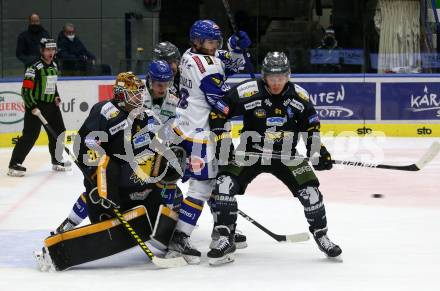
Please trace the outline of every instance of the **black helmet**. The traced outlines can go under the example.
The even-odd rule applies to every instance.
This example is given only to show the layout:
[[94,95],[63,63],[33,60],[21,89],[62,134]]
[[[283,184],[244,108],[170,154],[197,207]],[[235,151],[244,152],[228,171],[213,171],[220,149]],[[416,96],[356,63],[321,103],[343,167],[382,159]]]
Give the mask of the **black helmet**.
[[163,42],[157,43],[152,52],[153,60],[164,60],[168,62],[175,60],[180,60],[181,56],[179,51],[177,47],[173,44],[167,41]]
[[42,49],[47,48],[57,48],[57,44],[54,39],[48,38],[42,38],[40,41],[40,46]]
[[272,74],[283,74],[290,75],[290,63],[286,55],[282,52],[268,52],[265,57],[263,61],[262,68],[262,76],[264,79],[265,75]]

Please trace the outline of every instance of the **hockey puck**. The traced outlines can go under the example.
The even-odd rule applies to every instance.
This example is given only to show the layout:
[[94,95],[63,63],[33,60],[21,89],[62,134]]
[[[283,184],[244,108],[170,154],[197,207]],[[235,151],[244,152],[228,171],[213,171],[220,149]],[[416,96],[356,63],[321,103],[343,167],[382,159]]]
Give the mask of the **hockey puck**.
[[385,196],[382,194],[372,194],[372,197],[375,198],[382,198]]

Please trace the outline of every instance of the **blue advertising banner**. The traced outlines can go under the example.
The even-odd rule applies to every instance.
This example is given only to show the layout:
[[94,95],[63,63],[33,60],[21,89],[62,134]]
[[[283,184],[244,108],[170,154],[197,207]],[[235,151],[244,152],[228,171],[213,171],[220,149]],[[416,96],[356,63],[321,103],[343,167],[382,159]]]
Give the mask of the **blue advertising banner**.
[[381,86],[382,120],[440,120],[440,83],[433,83],[421,82],[419,83],[382,83]]
[[359,82],[347,83],[349,82],[318,82],[310,83],[296,83],[308,91],[311,100],[319,114],[321,120],[375,120],[375,107],[376,101],[375,97],[376,91],[376,87],[375,83]]

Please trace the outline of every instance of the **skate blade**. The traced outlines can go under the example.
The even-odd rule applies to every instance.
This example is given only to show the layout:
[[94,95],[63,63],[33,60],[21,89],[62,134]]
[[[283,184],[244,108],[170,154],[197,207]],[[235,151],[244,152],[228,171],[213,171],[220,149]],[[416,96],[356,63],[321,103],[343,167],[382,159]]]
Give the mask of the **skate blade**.
[[342,263],[343,261],[342,255],[338,255],[340,256],[332,257],[327,256],[327,259],[330,261],[335,262]]
[[155,256],[154,258],[153,256],[152,262],[157,266],[161,268],[171,268],[180,267],[188,265],[187,261],[183,258],[185,257],[166,258],[162,258]]
[[25,173],[24,171],[20,171],[9,169],[7,173],[8,176],[15,177],[22,177],[26,174]]
[[236,249],[243,249],[248,247],[248,245],[246,241],[245,242],[241,242],[239,243],[235,242]]
[[219,266],[225,264],[234,262],[235,258],[234,254],[233,253],[229,253],[222,257],[218,258],[209,258],[208,263],[209,261],[209,265],[214,266]]
[[196,256],[186,255],[181,253],[173,250],[169,250],[165,256],[165,259],[176,258],[183,258],[186,262],[187,264],[192,265],[196,265],[200,264],[201,260],[202,259],[198,256]]
[[53,171],[61,172],[65,172],[70,171],[73,169],[70,167],[65,167],[57,165],[53,165],[52,168]]

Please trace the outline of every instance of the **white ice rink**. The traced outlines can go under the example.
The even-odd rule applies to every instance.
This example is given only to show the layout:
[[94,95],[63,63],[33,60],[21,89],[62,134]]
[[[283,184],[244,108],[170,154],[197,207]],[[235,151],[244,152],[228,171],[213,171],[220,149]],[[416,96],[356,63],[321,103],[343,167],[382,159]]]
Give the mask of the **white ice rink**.
[[[194,243],[203,253],[201,265],[158,271],[138,248],[110,258],[59,273],[43,273],[37,270],[31,252],[41,247],[43,240],[66,216],[82,188],[81,174],[76,168],[70,173],[51,172],[47,147],[38,147],[33,149],[23,165],[29,169],[25,178],[12,178],[5,175],[12,149],[0,149],[0,291],[21,290],[25,291],[54,290],[279,290],[377,290],[439,290],[440,260],[440,156],[436,157],[427,167],[418,172],[410,172],[346,167],[318,173],[326,204],[330,238],[343,248],[343,264],[327,260],[312,240],[302,243],[278,243],[245,220],[239,218],[239,228],[248,236],[249,248],[236,252],[236,259],[234,263],[218,267],[209,267],[206,257],[212,224],[209,209],[205,209],[193,236]],[[276,233],[284,234],[307,231],[307,227],[301,205],[278,180],[268,175],[260,175],[249,187],[245,196],[238,197],[239,208]],[[413,163],[420,157],[434,140],[426,138],[409,139],[389,138],[381,140],[336,138],[326,142],[335,159],[378,159],[385,163],[400,165]],[[374,193],[384,194],[384,198],[371,198]]]

